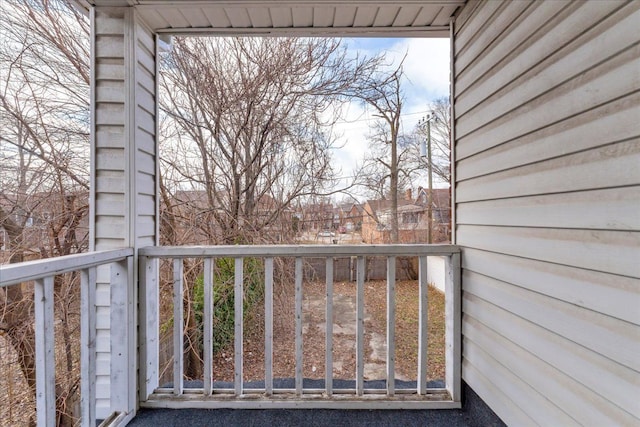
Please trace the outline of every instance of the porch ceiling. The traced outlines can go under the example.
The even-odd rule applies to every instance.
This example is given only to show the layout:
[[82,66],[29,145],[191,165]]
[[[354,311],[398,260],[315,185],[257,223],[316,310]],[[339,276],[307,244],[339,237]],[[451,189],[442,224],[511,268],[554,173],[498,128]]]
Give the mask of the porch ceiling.
[[299,1],[287,0],[238,0],[234,1],[214,0],[78,0],[86,5],[105,6],[133,6],[152,29],[160,33],[182,34],[186,33],[221,34],[367,36],[440,37],[447,37],[450,19],[467,0],[424,0],[390,1],[354,0],[347,2],[332,0]]

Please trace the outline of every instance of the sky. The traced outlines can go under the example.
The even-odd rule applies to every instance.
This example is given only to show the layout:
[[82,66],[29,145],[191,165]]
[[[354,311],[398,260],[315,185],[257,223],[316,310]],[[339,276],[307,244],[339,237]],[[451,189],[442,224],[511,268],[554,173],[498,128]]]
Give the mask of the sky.
[[[406,80],[401,83],[405,98],[402,116],[402,128],[408,132],[428,113],[428,104],[435,99],[449,96],[450,51],[450,43],[448,38],[416,38],[400,39],[370,38],[353,38],[344,40],[350,50],[370,56],[385,52],[388,60],[397,66],[406,54],[404,69]],[[352,101],[345,109],[345,121],[339,123],[333,131],[339,137],[337,145],[342,147],[334,151],[335,164],[343,176],[350,176],[356,163],[360,163],[367,148],[368,123],[372,121],[370,111]]]

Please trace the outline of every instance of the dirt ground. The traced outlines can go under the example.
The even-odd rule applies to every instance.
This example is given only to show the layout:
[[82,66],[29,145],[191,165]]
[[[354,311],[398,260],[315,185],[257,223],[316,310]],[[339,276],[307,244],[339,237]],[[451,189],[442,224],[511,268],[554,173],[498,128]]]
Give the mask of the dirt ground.
[[[396,378],[410,380],[416,380],[418,347],[418,281],[399,281],[396,285]],[[303,377],[321,379],[325,377],[325,328],[317,326],[325,324],[324,283],[304,283],[303,296],[305,311],[305,327],[303,333]],[[281,292],[274,297],[274,361],[273,372],[275,378],[292,378],[295,371],[295,346],[294,295],[292,290]],[[386,283],[382,281],[365,282],[365,364],[373,362],[380,357],[372,354],[381,341],[383,348],[386,335]],[[245,381],[264,380],[264,308],[261,304],[245,317],[243,377]],[[444,379],[444,295],[430,286],[429,291],[428,372],[428,380]],[[333,340],[334,378],[355,379],[355,339],[349,333],[342,333],[338,314],[334,312],[334,331]],[[233,381],[233,345],[214,356],[214,379],[220,381]],[[339,282],[334,284],[334,305],[339,298],[350,298],[355,300],[357,286],[352,282]]]

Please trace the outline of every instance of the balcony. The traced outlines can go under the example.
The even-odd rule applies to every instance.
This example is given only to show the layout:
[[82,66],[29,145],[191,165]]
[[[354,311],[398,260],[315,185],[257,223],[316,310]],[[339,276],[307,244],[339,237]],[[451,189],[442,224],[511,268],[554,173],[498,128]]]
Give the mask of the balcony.
[[[54,277],[72,272],[80,276],[81,298],[81,406],[82,426],[96,425],[96,306],[95,296],[97,277],[108,277],[111,297],[110,314],[110,390],[112,416],[104,421],[105,425],[127,424],[134,414],[120,408],[128,390],[138,387],[136,405],[142,408],[333,409],[433,409],[460,408],[460,255],[457,247],[449,245],[285,245],[279,246],[150,247],[139,249],[138,307],[126,299],[129,278],[134,270],[133,249],[98,252],[3,266],[1,287],[32,281],[34,288],[37,372],[36,401],[38,426],[56,425],[53,315]],[[197,381],[184,381],[185,322],[172,322],[172,353],[170,381],[165,381],[159,354],[160,340],[160,277],[171,276],[173,319],[184,319],[184,263],[188,259],[201,266],[203,285],[203,378]],[[418,350],[415,377],[407,382],[395,378],[396,260],[412,258],[418,266],[419,323],[417,340]],[[365,380],[365,307],[366,259],[384,258],[386,265],[386,298],[385,377],[375,381]],[[334,373],[335,302],[333,260],[347,257],[353,263],[355,295],[355,378],[338,378]],[[215,259],[233,259],[234,328],[233,339],[233,382],[219,381],[213,368],[213,316]],[[243,265],[249,260],[259,260],[264,299],[264,378],[260,381],[247,381],[244,376],[243,325]],[[306,265],[311,258],[324,264],[325,348],[323,358],[313,362],[326,367],[324,378],[312,380],[303,375],[304,344],[303,323],[304,316],[303,289],[308,285]],[[433,256],[446,257],[445,310],[446,314],[445,345],[446,360],[444,381],[435,384],[427,381],[427,262]],[[295,304],[295,370],[291,378],[274,378],[274,283],[279,269],[286,263],[291,265]],[[137,309],[139,325],[126,322],[126,310]],[[125,337],[136,336],[135,355]],[[138,380],[127,377],[126,372],[138,372]]]

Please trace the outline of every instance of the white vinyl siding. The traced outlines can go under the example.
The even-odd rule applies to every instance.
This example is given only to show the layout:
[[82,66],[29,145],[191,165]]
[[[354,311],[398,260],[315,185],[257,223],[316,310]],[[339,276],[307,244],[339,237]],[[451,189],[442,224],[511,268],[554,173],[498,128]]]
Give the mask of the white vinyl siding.
[[454,85],[457,243],[462,247],[463,287],[463,378],[508,425],[634,425],[640,423],[640,228],[640,91],[640,3],[610,0],[582,2],[564,1],[470,1],[455,23],[455,81]]
[[[155,39],[153,33],[138,22],[133,8],[96,8],[94,12],[94,61],[93,65],[94,139],[93,164],[94,174],[93,249],[97,250],[155,245],[156,241],[156,170]],[[110,334],[112,328],[110,303],[111,299],[109,269],[99,268],[97,279],[97,381],[96,390],[98,419],[105,418],[111,413],[110,381],[112,360]],[[130,281],[137,277],[134,271],[128,271]],[[128,345],[129,336],[120,345]],[[130,386],[135,394],[134,379]],[[131,308],[127,315],[134,313]]]

